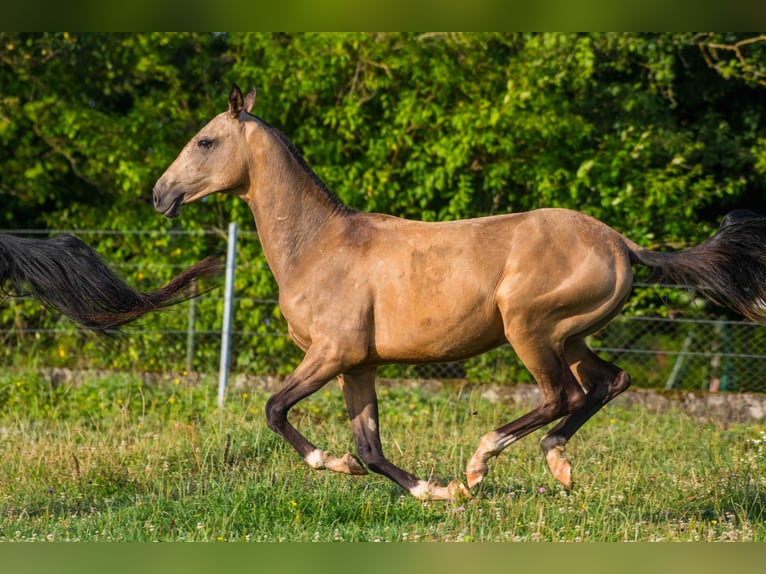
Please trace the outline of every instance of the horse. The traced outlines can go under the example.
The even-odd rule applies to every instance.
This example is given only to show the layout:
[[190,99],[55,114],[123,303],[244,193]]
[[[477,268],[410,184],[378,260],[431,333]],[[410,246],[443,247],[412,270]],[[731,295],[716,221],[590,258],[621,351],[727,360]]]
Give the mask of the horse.
[[159,290],[146,293],[134,289],[112,270],[99,253],[78,238],[67,234],[46,238],[23,238],[8,234],[0,234],[0,296],[30,296],[51,310],[62,314],[87,329],[106,335],[149,312],[158,311],[195,295],[189,288],[196,280],[219,273],[223,265],[219,258],[209,257],[188,267]]
[[[652,268],[657,279],[687,286],[757,322],[766,316],[766,218],[741,210],[726,216],[713,238],[686,250],[667,252],[646,250],[602,222],[578,211],[552,208],[445,222],[423,222],[349,209],[325,186],[285,135],[252,113],[257,91],[244,95],[235,83],[230,90],[227,110],[215,116],[188,142],[152,188],[155,209],[169,218],[178,216],[182,207],[218,191],[242,198],[251,208],[265,257],[278,285],[280,310],[287,322],[292,340],[306,353],[301,362],[265,404],[267,426],[289,442],[311,468],[354,474],[381,473],[421,500],[443,500],[468,497],[488,473],[488,462],[515,441],[558,420],[539,443],[553,478],[572,489],[572,465],[564,449],[570,439],[596,412],[631,385],[629,373],[597,356],[586,344],[586,337],[604,327],[618,314],[631,293],[634,265]],[[542,398],[535,409],[485,434],[467,463],[465,480],[453,480],[446,486],[418,477],[388,461],[382,450],[375,383],[377,366],[390,363],[421,364],[462,360],[508,342],[536,381]],[[315,446],[287,419],[290,408],[337,377],[343,393],[357,454],[336,456]]]

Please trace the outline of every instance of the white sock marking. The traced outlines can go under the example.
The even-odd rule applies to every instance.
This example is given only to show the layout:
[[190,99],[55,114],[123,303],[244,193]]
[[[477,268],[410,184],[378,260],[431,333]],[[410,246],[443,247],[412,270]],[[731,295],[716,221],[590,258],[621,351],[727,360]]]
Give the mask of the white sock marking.
[[318,449],[316,449],[310,453],[306,456],[305,460],[312,468],[317,469],[324,469],[327,458],[326,453]]

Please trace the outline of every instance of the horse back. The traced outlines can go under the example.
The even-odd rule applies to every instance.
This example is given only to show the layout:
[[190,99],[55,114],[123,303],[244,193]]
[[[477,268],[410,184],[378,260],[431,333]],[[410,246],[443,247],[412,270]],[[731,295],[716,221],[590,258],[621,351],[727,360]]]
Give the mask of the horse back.
[[483,352],[504,342],[510,314],[559,318],[592,311],[606,305],[611,308],[624,299],[627,284],[631,282],[629,252],[621,236],[600,221],[571,210],[548,209],[522,213],[438,223],[419,222],[374,214],[355,214],[356,219],[347,225],[345,234],[337,239],[336,253],[343,254],[334,264],[336,317],[356,316],[369,332],[369,351],[382,360],[423,361],[457,359]]

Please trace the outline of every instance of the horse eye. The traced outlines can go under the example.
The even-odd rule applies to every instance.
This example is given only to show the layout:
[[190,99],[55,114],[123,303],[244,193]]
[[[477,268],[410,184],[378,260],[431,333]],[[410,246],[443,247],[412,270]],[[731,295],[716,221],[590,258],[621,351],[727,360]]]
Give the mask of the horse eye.
[[199,147],[206,149],[210,149],[213,145],[213,141],[208,139],[200,139],[197,143],[198,147]]

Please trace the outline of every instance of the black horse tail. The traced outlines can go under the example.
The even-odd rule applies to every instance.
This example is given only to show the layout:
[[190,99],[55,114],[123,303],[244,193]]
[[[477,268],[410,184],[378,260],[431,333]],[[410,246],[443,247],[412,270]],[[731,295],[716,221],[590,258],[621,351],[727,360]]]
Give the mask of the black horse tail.
[[0,295],[29,296],[87,328],[99,332],[113,330],[150,312],[159,310],[195,296],[189,287],[195,280],[216,274],[223,266],[218,258],[208,258],[187,268],[163,287],[153,292],[143,293],[130,286],[109,267],[98,253],[82,241],[70,235],[62,235],[47,239],[28,239],[0,233]]
[[714,235],[700,245],[678,252],[661,252],[632,248],[633,261],[647,266],[653,270],[652,279],[690,287],[718,305],[727,307],[756,322],[764,322],[766,318],[766,218],[746,210],[737,210],[726,215]]

